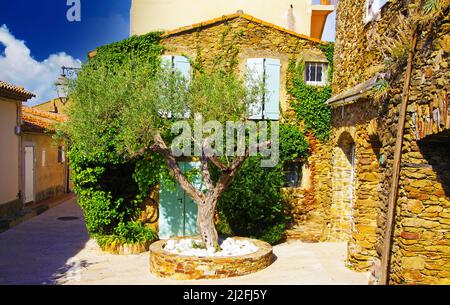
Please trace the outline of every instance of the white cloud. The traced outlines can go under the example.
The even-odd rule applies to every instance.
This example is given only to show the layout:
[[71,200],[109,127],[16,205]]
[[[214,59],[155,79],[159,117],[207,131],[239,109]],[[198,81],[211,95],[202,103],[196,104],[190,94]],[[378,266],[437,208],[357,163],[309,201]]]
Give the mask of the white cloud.
[[31,55],[30,49],[26,46],[24,41],[15,38],[5,24],[0,27],[0,44],[5,45],[4,54],[0,54],[0,80],[22,87],[34,93],[36,97],[29,101],[26,105],[32,105],[47,101],[57,96],[54,84],[61,72],[61,66],[78,67],[81,65],[81,61],[63,52],[55,54],[51,54],[48,58],[42,61],[35,60]]

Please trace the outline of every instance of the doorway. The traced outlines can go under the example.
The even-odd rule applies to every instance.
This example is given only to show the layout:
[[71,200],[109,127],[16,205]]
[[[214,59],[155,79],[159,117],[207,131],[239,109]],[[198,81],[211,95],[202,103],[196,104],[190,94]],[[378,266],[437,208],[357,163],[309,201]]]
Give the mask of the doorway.
[[353,207],[354,191],[355,169],[355,143],[349,133],[343,133],[339,139],[337,147],[334,148],[333,155],[333,163],[332,186],[333,191],[332,198],[332,203],[330,212],[332,220],[330,224],[330,240],[338,240],[347,241],[352,230],[353,222]]
[[[196,204],[177,183],[165,180],[161,181],[159,199],[159,209],[160,213],[159,220],[159,237],[163,239],[179,236],[194,236],[199,235],[197,221],[197,213],[198,209]],[[182,172],[184,173],[200,167],[200,163],[196,162],[179,162],[179,166]],[[202,179],[199,173],[194,176],[194,184],[196,188],[201,189],[202,187]]]
[[24,204],[29,203],[35,201],[35,174],[34,176],[35,170],[35,146],[27,143],[24,147],[23,170],[24,175],[23,179],[24,195]]

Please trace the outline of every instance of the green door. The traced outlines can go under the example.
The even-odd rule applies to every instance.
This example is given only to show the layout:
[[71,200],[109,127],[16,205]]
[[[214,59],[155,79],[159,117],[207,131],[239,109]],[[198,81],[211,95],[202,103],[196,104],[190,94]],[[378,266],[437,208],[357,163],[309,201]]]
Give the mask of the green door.
[[[159,237],[163,239],[178,236],[193,236],[198,235],[197,214],[197,206],[177,183],[175,187],[167,185],[166,186],[163,180],[160,187],[159,208]],[[191,170],[193,168],[197,168],[201,165],[197,162],[179,162],[180,169],[184,172]],[[195,179],[194,184],[198,189],[202,189],[202,180],[199,174]]]

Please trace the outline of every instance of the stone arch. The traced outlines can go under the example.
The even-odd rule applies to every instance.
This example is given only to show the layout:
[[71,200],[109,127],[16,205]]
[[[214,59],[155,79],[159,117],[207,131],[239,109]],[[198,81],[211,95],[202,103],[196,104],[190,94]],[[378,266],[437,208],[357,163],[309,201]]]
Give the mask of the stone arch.
[[332,178],[332,202],[330,211],[329,236],[329,240],[348,240],[352,229],[353,221],[352,219],[353,215],[352,209],[354,197],[355,185],[355,166],[356,162],[355,151],[355,142],[349,132],[344,131],[340,135],[334,148],[332,160],[333,165]]

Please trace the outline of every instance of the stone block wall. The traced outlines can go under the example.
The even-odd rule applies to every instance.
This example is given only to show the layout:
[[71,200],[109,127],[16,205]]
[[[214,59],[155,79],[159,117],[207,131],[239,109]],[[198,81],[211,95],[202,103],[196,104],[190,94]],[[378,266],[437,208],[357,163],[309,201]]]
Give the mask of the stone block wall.
[[396,283],[450,284],[450,125],[448,97],[450,90],[449,66],[450,62],[450,17],[448,13],[432,27],[434,33],[423,31],[417,46],[411,83],[404,138],[402,167],[396,216],[395,240],[392,262],[392,281]]
[[331,181],[330,177],[331,171],[331,162],[330,164],[331,152],[330,145],[321,142],[310,136],[309,140],[310,146],[310,155],[308,159],[311,184],[306,188],[288,188],[283,190],[288,197],[294,219],[292,226],[286,233],[288,239],[292,239],[301,240],[307,242],[317,242],[327,240],[329,235],[329,225],[330,225],[328,212],[330,208],[331,202],[329,195],[331,190]]
[[[449,109],[448,105],[449,79],[449,13],[423,27],[419,35],[413,66],[402,150],[402,158],[398,199],[396,206],[394,235],[390,269],[390,284],[430,284],[450,282],[449,267],[450,231],[448,214],[450,195],[449,161],[450,133],[447,127]],[[398,70],[397,75],[391,80],[387,98],[375,99],[372,91],[367,98],[357,100],[353,104],[333,109],[333,139],[336,148],[340,133],[348,131],[356,144],[355,191],[352,203],[353,211],[353,228],[349,243],[349,262],[355,269],[368,270],[372,262],[381,259],[384,239],[386,206],[392,179],[392,169],[399,111],[405,74]],[[381,46],[386,42],[374,39],[384,35],[393,37],[400,12],[406,12],[409,1],[392,0],[383,8],[380,19],[367,24],[363,24],[364,0],[340,0],[337,11],[338,23],[335,53],[335,73],[333,87],[334,94],[340,93],[384,70]]]

